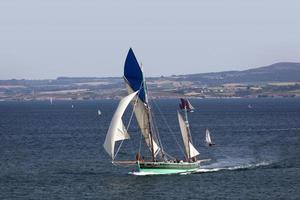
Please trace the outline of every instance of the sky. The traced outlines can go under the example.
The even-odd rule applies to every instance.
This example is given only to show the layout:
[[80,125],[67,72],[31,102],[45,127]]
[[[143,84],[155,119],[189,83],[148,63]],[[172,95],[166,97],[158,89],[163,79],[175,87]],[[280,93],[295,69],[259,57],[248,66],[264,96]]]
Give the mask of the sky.
[[295,0],[147,0],[40,0],[0,0],[0,79],[52,79],[59,76],[102,77],[121,77],[123,73],[123,67],[128,49],[132,47],[138,60],[143,63],[143,69],[146,76],[162,76],[210,72],[229,70],[240,70],[269,65],[273,63],[286,61],[293,62],[300,62],[300,1]]

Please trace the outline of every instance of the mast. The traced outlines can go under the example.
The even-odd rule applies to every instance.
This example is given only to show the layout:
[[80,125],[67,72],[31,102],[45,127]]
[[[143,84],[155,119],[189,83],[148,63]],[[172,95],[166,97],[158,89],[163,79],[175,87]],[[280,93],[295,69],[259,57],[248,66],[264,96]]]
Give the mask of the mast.
[[[154,151],[153,138],[153,129],[151,125],[152,123],[151,109],[149,104],[147,88],[146,83],[144,76],[143,77],[143,84],[142,82],[145,92],[145,102],[147,106],[147,115],[149,120],[148,123],[150,139],[151,149],[152,162],[153,161],[154,163],[155,159]],[[141,71],[143,72],[142,66],[142,62],[141,65]]]
[[149,123],[149,130],[151,145],[151,150],[152,160],[154,163],[155,159],[154,151],[153,138],[153,132],[151,124],[150,108],[148,105],[148,109],[149,113],[148,111]]
[[[185,105],[184,107],[185,121],[186,126],[188,134],[187,138],[188,136],[188,140],[190,143],[191,139],[190,132],[188,119],[187,110],[187,106]],[[189,162],[191,158],[190,153],[190,145],[188,145],[188,152],[187,157],[188,155],[188,160]]]

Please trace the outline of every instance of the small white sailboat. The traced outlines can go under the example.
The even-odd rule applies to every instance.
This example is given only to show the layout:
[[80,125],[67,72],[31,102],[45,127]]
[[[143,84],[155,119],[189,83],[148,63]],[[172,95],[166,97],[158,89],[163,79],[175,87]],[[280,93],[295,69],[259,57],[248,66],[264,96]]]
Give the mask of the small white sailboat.
[[53,99],[54,98],[50,97],[50,102],[51,106],[53,103]]
[[97,112],[99,116],[102,114],[100,110],[99,111],[99,108]]
[[213,143],[211,139],[210,132],[207,128],[206,131],[205,142],[210,146],[215,145],[215,143]]
[[[104,148],[111,158],[113,163],[118,164],[132,164],[137,166],[137,173],[156,175],[167,174],[190,173],[197,171],[200,167],[200,163],[209,160],[198,160],[199,153],[193,145],[187,115],[187,113],[192,111],[194,109],[187,99],[181,99],[180,109],[177,114],[184,145],[185,155],[185,159],[181,160],[178,160],[168,154],[164,149],[161,142],[158,130],[155,126],[154,115],[149,104],[146,82],[141,69],[132,50],[130,48],[125,62],[124,71],[124,79],[128,92],[128,96],[124,97],[120,102],[111,121],[104,143]],[[151,156],[145,158],[140,154],[141,150],[140,148],[137,152],[135,161],[121,160],[117,160],[117,155],[124,140],[131,139],[127,131],[134,113],[135,114],[136,120],[145,142],[145,146],[150,152]],[[126,109],[131,101],[133,108],[132,114],[129,120],[129,123],[126,127],[123,123],[122,117]],[[119,146],[115,152],[115,145],[117,141],[121,141]]]

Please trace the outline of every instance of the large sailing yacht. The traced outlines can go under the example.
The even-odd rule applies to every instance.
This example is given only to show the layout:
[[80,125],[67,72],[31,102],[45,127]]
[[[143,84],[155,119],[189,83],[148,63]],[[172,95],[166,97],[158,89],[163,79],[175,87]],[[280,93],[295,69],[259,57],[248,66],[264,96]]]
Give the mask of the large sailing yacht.
[[[146,83],[143,73],[132,49],[130,48],[125,62],[124,71],[124,80],[128,92],[128,96],[124,97],[120,102],[117,109],[114,114],[105,139],[104,146],[105,150],[111,157],[113,163],[130,164],[135,164],[138,170],[133,173],[162,174],[171,174],[191,172],[195,172],[200,166],[200,162],[205,161],[206,160],[198,160],[197,157],[199,153],[193,145],[188,120],[188,113],[193,111],[192,105],[185,99],[181,99],[180,109],[177,113],[185,151],[185,160],[175,160],[164,151],[160,142],[158,133],[154,127],[150,103],[149,102]],[[124,161],[116,160],[116,156],[120,148],[120,145],[115,153],[115,143],[118,141],[122,141],[131,138],[127,132],[129,125],[125,127],[122,120],[122,117],[126,109],[130,102],[132,103],[133,111],[137,120],[140,131],[151,154],[151,158],[147,160],[143,159],[139,152],[137,153],[135,161]],[[132,121],[129,118],[129,123]]]

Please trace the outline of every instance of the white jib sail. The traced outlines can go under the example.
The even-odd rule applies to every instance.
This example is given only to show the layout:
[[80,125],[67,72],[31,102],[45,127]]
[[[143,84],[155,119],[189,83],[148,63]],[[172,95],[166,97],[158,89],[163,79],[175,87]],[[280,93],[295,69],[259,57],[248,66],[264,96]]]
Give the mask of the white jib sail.
[[189,108],[192,110],[196,109],[191,105],[192,104],[188,101],[190,100],[187,100]]
[[[150,134],[149,125],[149,119],[146,107],[142,101],[138,98],[136,104],[135,108],[134,110],[137,121],[143,135],[145,139],[145,141],[150,150],[151,151],[152,151]],[[152,139],[153,143],[154,156],[155,156],[159,153],[160,149],[160,148],[157,143],[153,140]],[[128,91],[128,93],[130,93],[134,92],[129,85],[125,81]]]
[[179,123],[182,136],[184,145],[185,147],[185,149],[187,156],[190,156],[190,158],[194,157],[198,155],[199,155],[199,153],[191,143],[189,140],[188,131],[187,126],[186,128],[186,124],[184,120],[179,112],[177,112],[178,118]]
[[211,144],[212,143],[209,130],[207,128],[206,130],[206,143]]
[[136,96],[137,92],[135,92],[127,96],[120,101],[117,109],[115,112],[109,127],[104,144],[105,145],[103,145],[107,153],[114,159],[114,152],[115,142],[118,141],[128,139],[130,138],[125,126],[124,125],[122,121],[122,117],[128,105],[132,99]]

